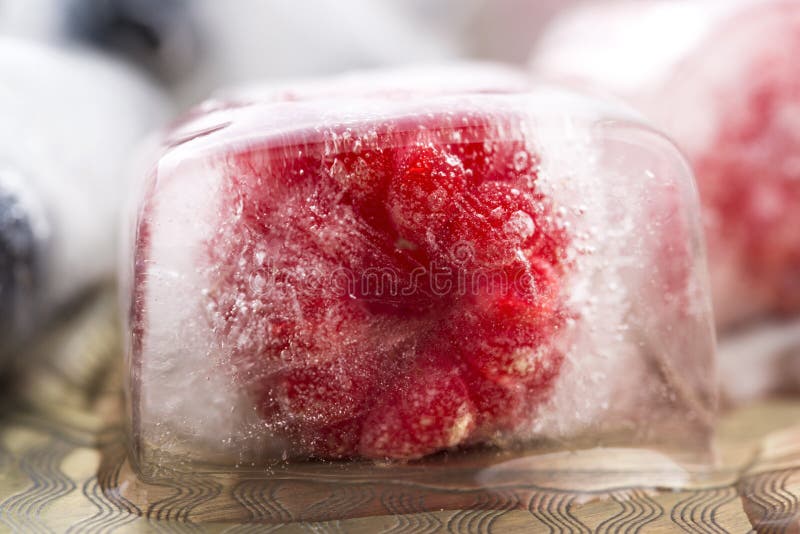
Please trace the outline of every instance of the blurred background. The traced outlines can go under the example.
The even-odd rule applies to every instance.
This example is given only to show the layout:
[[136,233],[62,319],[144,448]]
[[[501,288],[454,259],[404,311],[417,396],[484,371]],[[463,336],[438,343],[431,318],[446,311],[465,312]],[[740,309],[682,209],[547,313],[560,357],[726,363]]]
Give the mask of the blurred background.
[[42,333],[55,316],[114,284],[119,220],[128,187],[131,162],[144,137],[169,123],[175,116],[221,88],[248,83],[330,75],[344,71],[475,59],[524,66],[540,31],[557,12],[575,3],[570,0],[305,0],[301,2],[267,0],[0,0],[0,193],[0,364],[8,361]]
[[525,63],[540,30],[557,11],[568,7],[576,0],[366,0],[283,2],[279,0],[235,0],[227,2],[208,0],[3,0],[0,4],[0,33],[41,41],[56,46],[89,45],[139,65],[165,84],[182,104],[195,101],[221,85],[276,78],[325,75],[353,69],[468,58]]
[[329,75],[350,70],[477,59],[525,65],[540,29],[570,0],[321,0],[297,2],[265,0],[0,0],[0,161],[0,363],[23,348],[58,313],[100,289],[113,286],[116,257],[115,241],[132,157],[143,138],[221,87],[256,82]]

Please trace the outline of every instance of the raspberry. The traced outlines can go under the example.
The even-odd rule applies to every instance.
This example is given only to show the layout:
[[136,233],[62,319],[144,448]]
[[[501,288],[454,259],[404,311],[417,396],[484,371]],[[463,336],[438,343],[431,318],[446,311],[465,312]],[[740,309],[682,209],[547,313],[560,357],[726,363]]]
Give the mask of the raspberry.
[[502,385],[490,380],[478,372],[467,370],[465,379],[476,414],[476,430],[470,440],[479,442],[485,440],[496,442],[508,440],[507,436],[530,421],[534,420],[536,408],[549,391],[543,387],[539,393],[533,390],[523,383],[514,383]]
[[469,212],[465,212],[461,218],[457,220],[457,233],[466,241],[474,240],[476,263],[480,266],[508,266],[516,261],[518,252],[526,243],[535,239],[538,232],[534,221],[537,217],[533,198],[528,194],[523,193],[511,184],[495,182],[486,182],[477,186],[477,192],[471,199]]
[[521,128],[512,121],[497,122],[479,115],[470,117],[469,127],[458,130],[459,142],[448,146],[453,154],[460,159],[467,172],[468,178],[472,178],[475,184],[487,181],[495,181],[520,184],[537,173],[539,161],[537,157],[530,152],[521,133]]
[[283,412],[306,423],[333,423],[354,418],[362,410],[372,386],[370,373],[359,367],[357,359],[353,358],[333,365],[309,365],[288,371],[281,376],[274,387],[278,392],[278,398]]
[[387,227],[387,219],[384,205],[390,181],[394,171],[394,165],[395,153],[391,148],[370,148],[359,150],[358,154],[354,153],[338,153],[327,158],[325,162],[330,177],[345,194],[343,201],[350,204],[366,222],[374,226]]
[[382,398],[366,419],[358,451],[367,458],[416,459],[437,451],[457,446],[469,436],[475,425],[475,411],[465,384],[458,371],[450,362],[442,363],[420,363],[410,374],[402,379],[398,387]]
[[412,247],[422,247],[432,256],[441,259],[451,266],[460,268],[470,264],[489,267],[514,262],[516,249],[526,242],[535,240],[541,233],[535,226],[534,220],[543,209],[536,206],[536,198],[509,183],[485,180],[495,177],[497,163],[487,155],[478,163],[473,146],[468,162],[474,167],[465,167],[462,160],[456,155],[459,151],[448,152],[440,148],[429,146],[419,146],[412,149],[401,159],[389,193],[389,207],[400,237],[409,242]]
[[451,231],[451,219],[466,207],[467,184],[464,169],[460,160],[433,146],[420,146],[412,148],[400,161],[390,189],[388,201],[389,210],[400,237],[412,248],[422,248],[434,257],[445,257],[449,254],[454,243]]
[[[536,159],[520,140],[500,140],[512,128],[507,117],[433,116],[396,124],[370,125],[328,132],[326,139],[292,137],[297,144],[283,148],[255,147],[227,158],[230,180],[223,193],[230,216],[208,247],[213,276],[218,282],[209,295],[211,320],[234,364],[241,383],[257,394],[261,417],[293,443],[294,453],[321,458],[355,457],[413,459],[461,445],[492,441],[530,421],[556,378],[564,357],[552,346],[565,320],[560,297],[568,236],[557,225],[553,209],[536,187]],[[437,286],[437,270],[444,269],[446,286]]]

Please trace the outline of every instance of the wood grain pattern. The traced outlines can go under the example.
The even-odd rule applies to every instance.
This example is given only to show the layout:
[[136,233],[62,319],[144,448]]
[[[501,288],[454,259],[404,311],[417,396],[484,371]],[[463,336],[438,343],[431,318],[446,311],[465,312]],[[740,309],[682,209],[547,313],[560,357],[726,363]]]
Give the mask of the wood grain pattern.
[[493,532],[606,533],[670,532],[704,533],[749,532],[800,532],[800,400],[776,401],[724,415],[718,440],[721,462],[716,470],[684,479],[642,474],[654,457],[621,450],[603,450],[610,467],[599,482],[596,473],[567,472],[570,456],[548,458],[545,470],[539,463],[513,460],[502,469],[477,473],[461,467],[451,480],[440,480],[423,469],[395,480],[390,477],[369,477],[359,473],[308,469],[267,474],[247,472],[222,476],[177,473],[166,479],[146,480],[136,477],[127,460],[120,413],[118,354],[113,333],[113,301],[103,294],[40,344],[34,353],[39,355],[16,375],[17,393],[4,401],[0,415],[0,532],[98,532],[203,532],[236,533],[260,532],[355,533]]

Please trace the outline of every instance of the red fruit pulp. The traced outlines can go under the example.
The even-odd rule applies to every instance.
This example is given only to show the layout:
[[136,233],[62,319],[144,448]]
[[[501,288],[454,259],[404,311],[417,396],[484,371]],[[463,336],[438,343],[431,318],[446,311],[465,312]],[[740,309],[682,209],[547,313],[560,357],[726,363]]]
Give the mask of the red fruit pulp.
[[332,128],[327,134],[346,148],[330,151],[331,144],[309,133],[307,142],[290,146],[258,146],[226,157],[222,228],[207,245],[215,290],[209,294],[212,327],[219,333],[221,347],[230,353],[241,384],[260,399],[264,420],[292,439],[297,453],[323,458],[357,457],[411,459],[456,446],[490,440],[531,420],[559,373],[563,359],[556,340],[567,316],[561,297],[569,238],[553,207],[537,187],[537,164],[512,116],[471,114],[412,117],[400,122]]

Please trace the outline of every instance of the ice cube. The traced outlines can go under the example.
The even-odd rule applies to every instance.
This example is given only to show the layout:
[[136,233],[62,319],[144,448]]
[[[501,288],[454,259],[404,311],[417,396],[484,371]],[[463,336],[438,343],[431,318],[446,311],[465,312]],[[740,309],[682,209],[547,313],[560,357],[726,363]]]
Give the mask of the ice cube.
[[213,100],[204,102],[206,106],[239,105],[257,102],[291,100],[310,100],[327,98],[365,96],[393,98],[417,98],[422,94],[436,95],[466,93],[496,93],[525,91],[530,85],[530,80],[524,71],[497,63],[487,62],[451,62],[424,66],[409,66],[387,70],[355,71],[327,79],[315,79],[277,83],[256,83],[217,91]]
[[[411,460],[463,446],[525,444],[539,439],[616,438],[627,445],[678,442],[683,451],[707,450],[714,404],[713,337],[696,199],[689,170],[674,147],[626,110],[545,85],[526,92],[483,90],[506,85],[499,78],[452,86],[446,74],[435,84],[430,72],[418,83],[395,72],[297,86],[289,101],[269,89],[233,103],[201,105],[167,135],[145,180],[132,220],[123,269],[127,272],[129,397],[131,401],[134,455],[140,468],[152,474],[163,461],[197,461],[225,466],[289,458]],[[385,90],[395,75],[398,91]]]
[[800,3],[782,0],[702,1],[694,2],[593,2],[564,15],[547,33],[531,60],[537,73],[590,86],[597,90],[627,99],[676,141],[693,164],[703,206],[716,320],[721,330],[761,315],[800,312],[800,193],[800,81],[795,62],[800,50]]

